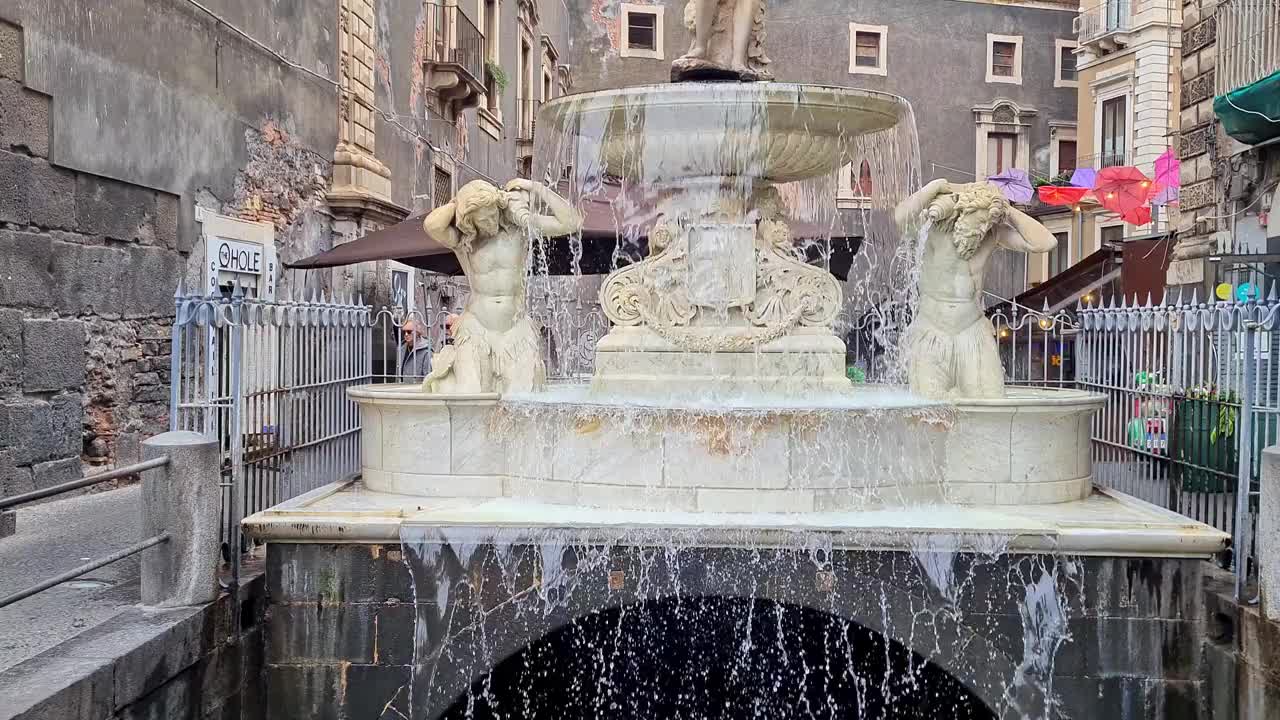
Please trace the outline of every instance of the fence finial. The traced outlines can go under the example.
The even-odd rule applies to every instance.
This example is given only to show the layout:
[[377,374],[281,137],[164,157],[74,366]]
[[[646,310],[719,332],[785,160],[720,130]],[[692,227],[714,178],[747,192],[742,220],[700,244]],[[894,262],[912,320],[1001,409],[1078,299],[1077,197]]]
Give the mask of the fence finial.
[[1152,306],[1153,299],[1150,291],[1149,290],[1144,308],[1149,310]]
[[1043,303],[1043,312],[1046,316],[1050,311],[1050,309],[1047,297],[1045,297]]
[[1162,291],[1162,297],[1160,302],[1160,306],[1168,306],[1168,289],[1166,286]]
[[1276,281],[1272,280],[1270,284],[1269,291],[1267,295],[1267,303],[1273,303],[1277,301],[1277,296]]
[[176,289],[174,295],[174,299],[181,299],[184,295],[184,282],[182,277],[179,277]]
[[1191,302],[1191,306],[1196,306],[1199,304],[1198,299],[1198,288],[1194,287],[1192,289]]
[[1177,294],[1176,305],[1181,308],[1184,304],[1184,299],[1183,290],[1181,286],[1178,289]]

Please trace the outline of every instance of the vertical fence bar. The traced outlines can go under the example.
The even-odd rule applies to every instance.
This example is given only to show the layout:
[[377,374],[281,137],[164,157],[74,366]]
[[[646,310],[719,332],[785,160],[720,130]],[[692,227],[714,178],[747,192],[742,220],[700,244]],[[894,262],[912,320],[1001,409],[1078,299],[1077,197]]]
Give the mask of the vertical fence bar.
[[1241,600],[1249,566],[1247,549],[1248,545],[1247,533],[1249,513],[1249,498],[1252,482],[1252,412],[1254,405],[1254,373],[1253,352],[1255,344],[1255,323],[1249,322],[1244,326],[1244,371],[1243,386],[1240,398],[1241,408],[1239,429],[1238,470],[1236,482],[1235,525],[1233,537],[1233,552],[1235,576],[1234,598],[1237,602]]

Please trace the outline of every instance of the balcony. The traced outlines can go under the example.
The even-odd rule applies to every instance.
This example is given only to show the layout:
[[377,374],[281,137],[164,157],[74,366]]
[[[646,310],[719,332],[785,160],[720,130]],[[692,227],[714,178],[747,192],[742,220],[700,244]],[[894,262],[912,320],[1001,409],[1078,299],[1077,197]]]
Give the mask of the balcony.
[[1133,15],[1130,0],[1106,0],[1105,2],[1083,9],[1072,23],[1081,45],[1096,44],[1106,53],[1128,45],[1130,32],[1133,26]]
[[425,65],[428,86],[434,91],[444,106],[454,114],[477,105],[485,90],[484,82],[485,72],[484,66],[485,50],[484,38],[471,20],[455,6],[444,6],[430,2],[427,7],[427,48]]
[[1217,38],[1216,95],[1223,95],[1261,80],[1280,70],[1280,0],[1224,0],[1217,8]]

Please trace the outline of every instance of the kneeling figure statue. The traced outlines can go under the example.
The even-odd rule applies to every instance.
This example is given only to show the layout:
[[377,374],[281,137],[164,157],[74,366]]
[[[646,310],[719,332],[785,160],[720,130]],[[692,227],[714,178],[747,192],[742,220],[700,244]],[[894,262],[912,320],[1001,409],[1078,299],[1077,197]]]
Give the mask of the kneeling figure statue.
[[[531,237],[569,235],[582,228],[582,217],[568,203],[543,185],[524,179],[515,179],[502,190],[480,179],[464,185],[452,201],[432,211],[423,222],[428,235],[455,252],[472,292],[464,310],[450,328],[453,342],[436,355],[432,370],[423,382],[423,392],[457,394],[528,392],[542,387],[546,378],[538,332],[525,308],[526,264]],[[535,202],[548,208],[552,215],[537,215],[530,206]]]
[[933,181],[899,205],[896,211],[897,224],[905,233],[927,226],[919,282],[919,305],[904,339],[909,382],[913,392],[931,399],[996,398],[1004,396],[1004,375],[993,326],[983,310],[984,274],[988,260],[997,248],[1039,254],[1054,249],[1057,239],[1042,224],[1010,205],[997,188],[987,183],[952,184],[942,179]]

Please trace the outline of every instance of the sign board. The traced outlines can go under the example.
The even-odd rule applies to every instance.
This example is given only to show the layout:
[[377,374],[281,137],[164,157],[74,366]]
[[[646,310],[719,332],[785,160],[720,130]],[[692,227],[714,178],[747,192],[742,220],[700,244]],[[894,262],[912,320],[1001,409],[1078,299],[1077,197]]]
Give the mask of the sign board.
[[393,308],[397,308],[407,315],[412,309],[411,295],[412,291],[412,279],[411,272],[406,270],[391,270],[391,299]]
[[264,268],[264,254],[262,246],[258,244],[245,242],[217,237],[212,237],[211,241],[213,245],[213,255],[218,271],[261,275]]

